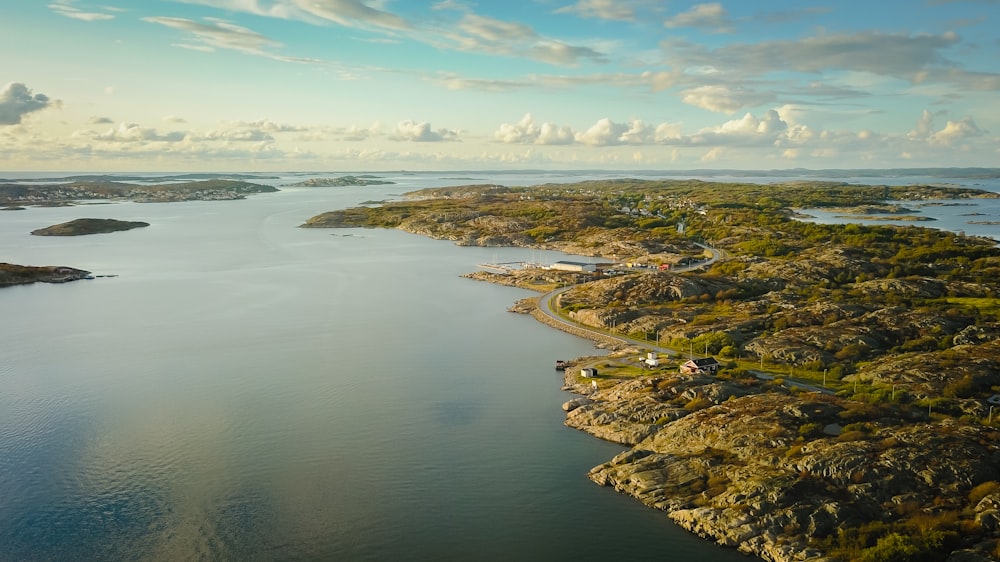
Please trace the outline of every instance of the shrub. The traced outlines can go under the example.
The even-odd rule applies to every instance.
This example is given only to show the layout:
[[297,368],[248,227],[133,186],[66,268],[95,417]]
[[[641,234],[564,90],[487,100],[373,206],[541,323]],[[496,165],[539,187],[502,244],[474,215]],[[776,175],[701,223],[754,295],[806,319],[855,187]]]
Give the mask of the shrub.
[[968,497],[970,503],[973,507],[980,502],[983,498],[1000,490],[1000,483],[993,481],[987,481],[976,486],[969,492]]
[[811,438],[817,436],[821,434],[823,429],[823,425],[819,423],[812,422],[801,425],[798,430],[800,437],[805,438]]
[[685,409],[691,412],[704,409],[714,404],[708,399],[703,397],[697,397],[687,402],[684,406]]

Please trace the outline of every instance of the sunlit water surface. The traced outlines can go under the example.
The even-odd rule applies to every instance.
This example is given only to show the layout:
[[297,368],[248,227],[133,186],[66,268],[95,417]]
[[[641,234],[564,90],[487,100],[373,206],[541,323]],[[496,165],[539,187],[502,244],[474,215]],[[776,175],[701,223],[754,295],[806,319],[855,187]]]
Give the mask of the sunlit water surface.
[[[560,260],[561,254],[514,249],[464,248],[391,230],[328,230],[296,228],[310,216],[423,187],[493,182],[516,185],[583,179],[559,174],[493,177],[382,174],[395,185],[341,188],[293,188],[240,201],[97,205],[0,212],[0,261],[31,265],[69,265],[112,277],[59,285],[40,284],[0,289],[0,560],[587,560],[604,559],[735,560],[744,558],[680,531],[661,514],[588,481],[586,471],[624,449],[562,426],[561,403],[569,398],[552,366],[554,359],[596,353],[591,344],[505,310],[529,292],[461,279],[483,261]],[[82,217],[147,221],[150,228],[84,237],[34,237],[30,230]],[[999,212],[987,201],[983,218]],[[270,181],[279,187],[300,177]]]

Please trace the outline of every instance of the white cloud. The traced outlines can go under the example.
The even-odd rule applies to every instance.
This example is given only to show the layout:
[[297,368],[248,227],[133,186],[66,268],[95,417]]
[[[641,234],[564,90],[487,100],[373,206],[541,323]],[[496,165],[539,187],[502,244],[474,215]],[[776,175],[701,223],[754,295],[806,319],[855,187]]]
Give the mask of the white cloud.
[[267,132],[257,129],[232,129],[214,130],[199,134],[190,134],[187,136],[188,140],[201,141],[201,140],[214,141],[241,142],[255,142],[270,141],[275,140],[273,136]]
[[395,14],[372,7],[362,0],[271,0],[267,1],[257,0],[179,0],[186,3],[210,6],[229,11],[250,13],[260,16],[300,20],[316,23],[329,22],[348,27],[373,27],[399,30],[409,28],[410,24],[403,18]]
[[573,143],[575,134],[571,128],[563,127],[550,123],[544,123],[540,126],[535,124],[531,113],[527,114],[516,124],[503,123],[494,134],[494,139],[506,144],[564,145]]
[[[948,120],[943,129],[935,130],[935,115],[925,109],[913,130],[906,135],[908,139],[916,141],[924,141],[931,145],[948,146],[970,138],[982,136],[983,132],[978,127],[971,117],[966,117],[958,121]],[[938,115],[944,114],[941,111]]]
[[293,0],[291,3],[295,8],[313,16],[321,18],[347,27],[370,26],[400,30],[410,28],[409,22],[398,15],[371,7],[361,0]]
[[[48,6],[52,11],[60,15],[71,18],[83,21],[98,21],[114,19],[116,17],[112,14],[100,12],[86,12],[74,7],[74,0],[57,0]],[[114,11],[109,9],[107,11]]]
[[[719,76],[742,81],[748,76],[758,76],[780,71],[820,74],[826,71],[846,71],[863,72],[902,79],[915,83],[934,79],[955,81],[972,79],[947,58],[946,51],[961,42],[957,35],[949,32],[938,35],[925,34],[885,33],[874,31],[861,31],[855,33],[823,34],[796,40],[779,40],[754,43],[731,43],[714,50],[693,43],[669,42],[664,45],[669,50],[671,59],[686,68],[712,67],[719,71]],[[996,74],[984,74],[978,77],[979,84],[995,84]]]
[[639,120],[633,120],[628,123],[616,123],[607,118],[603,118],[596,123],[586,131],[576,135],[576,140],[583,144],[594,146],[631,145],[652,144],[656,138],[656,129],[650,127]]
[[[533,28],[518,22],[507,21],[480,15],[466,11],[457,23],[442,31],[441,35],[447,42],[444,46],[462,51],[484,52],[493,55],[515,56],[528,58],[555,65],[574,66],[584,59],[589,59],[596,62],[607,62],[605,55],[588,46],[571,45],[559,40],[540,36]],[[431,41],[440,43],[440,38]]]
[[720,147],[714,147],[707,152],[702,155],[699,160],[702,162],[713,162],[718,160],[722,157],[724,153],[724,149]]
[[24,83],[8,83],[0,92],[0,125],[17,125],[21,123],[24,116],[30,113],[42,110],[49,107],[58,106],[59,102],[50,100],[48,96],[40,93],[35,95]]
[[928,139],[931,144],[949,146],[955,143],[969,138],[981,136],[982,132],[976,125],[971,118],[967,117],[959,121],[948,121],[943,129],[934,133]]
[[734,113],[742,108],[757,106],[770,101],[772,95],[719,85],[705,85],[687,89],[681,92],[682,99],[684,103],[719,113]]
[[381,124],[377,122],[369,127],[364,127],[352,126],[342,131],[342,139],[346,141],[358,142],[367,140],[372,137],[379,135],[381,132]]
[[165,134],[159,134],[155,128],[143,127],[134,123],[121,123],[116,127],[111,128],[102,133],[94,133],[87,131],[80,132],[76,135],[102,141],[124,143],[161,142],[179,142],[185,140],[186,134],[182,132],[173,132]]
[[280,43],[248,29],[217,18],[206,18],[206,23],[198,22],[190,19],[171,17],[144,17],[143,21],[162,25],[191,33],[204,47],[230,49],[251,54],[260,54],[265,53],[266,49],[280,46]]
[[721,3],[715,2],[711,3],[697,4],[687,11],[678,14],[664,22],[665,27],[672,28],[692,27],[707,28],[719,33],[732,31],[732,23],[726,10]]
[[256,129],[270,133],[297,132],[307,131],[307,128],[283,123],[279,123],[266,119],[254,121],[242,121],[235,123],[239,127]]
[[555,10],[555,13],[567,13],[576,15],[585,18],[591,18],[607,20],[634,21],[635,13],[629,3],[622,0],[579,0],[575,3]]
[[410,120],[399,122],[394,130],[387,138],[398,141],[423,142],[432,142],[451,141],[458,140],[458,132],[456,131],[445,129],[432,130],[431,125],[426,122],[417,122]]

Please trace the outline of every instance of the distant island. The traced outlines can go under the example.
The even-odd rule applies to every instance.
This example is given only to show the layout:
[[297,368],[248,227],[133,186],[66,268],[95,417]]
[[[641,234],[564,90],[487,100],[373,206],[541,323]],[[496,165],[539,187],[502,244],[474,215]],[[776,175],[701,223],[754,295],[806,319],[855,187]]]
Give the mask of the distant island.
[[394,184],[394,182],[376,179],[376,176],[356,176],[348,175],[335,178],[314,178],[286,185],[289,187],[332,187],[355,186],[382,185]]
[[628,448],[589,472],[592,481],[633,497],[696,534],[767,560],[994,560],[1000,557],[1000,249],[996,240],[911,225],[824,224],[795,220],[802,209],[877,208],[889,201],[917,202],[998,198],[992,191],[942,186],[865,186],[828,181],[761,184],[627,178],[525,187],[478,185],[419,190],[404,200],[328,212],[310,218],[302,227],[392,227],[464,245],[544,248],[593,257],[573,271],[529,267],[504,273],[478,272],[471,277],[546,293],[544,300],[526,298],[510,309],[601,343],[611,354],[563,361],[565,388],[580,395],[564,403],[567,425]]
[[136,228],[148,227],[150,223],[138,221],[124,221],[113,219],[82,218],[32,231],[31,235],[44,236],[73,236],[106,233],[129,230]]
[[164,202],[219,200],[233,200],[242,199],[251,194],[275,192],[279,190],[271,186],[235,180],[218,179],[149,185],[102,179],[76,179],[63,183],[0,183],[0,206],[48,205],[66,205],[91,200],[109,201]]
[[0,263],[0,287],[5,287],[39,282],[54,283],[63,283],[76,280],[92,278],[91,272],[70,267],[58,266],[26,266],[7,263]]

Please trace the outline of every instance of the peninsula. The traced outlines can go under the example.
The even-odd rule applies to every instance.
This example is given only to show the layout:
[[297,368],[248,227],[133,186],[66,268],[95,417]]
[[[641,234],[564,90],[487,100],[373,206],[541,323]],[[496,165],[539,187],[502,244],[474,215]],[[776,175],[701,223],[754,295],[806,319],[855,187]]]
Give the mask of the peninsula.
[[[1000,249],[995,241],[910,225],[816,224],[794,219],[801,209],[883,206],[889,201],[975,201],[998,196],[981,190],[935,186],[860,186],[832,182],[755,184],[625,179],[527,187],[480,185],[417,191],[406,200],[324,213],[307,220],[304,227],[390,227],[467,245],[538,247],[594,257],[598,273],[527,270],[502,274],[479,272],[474,277],[546,292],[565,284],[568,288],[550,300],[561,325],[612,348],[609,355],[571,360],[565,372],[566,388],[581,395],[565,404],[566,424],[629,448],[590,472],[590,479],[642,501],[693,533],[768,560],[992,560],[1000,555],[1000,429],[1000,379]],[[536,299],[526,299],[513,308],[543,318]],[[661,355],[647,363],[652,349]]]
[[106,233],[129,230],[136,228],[148,227],[150,223],[139,221],[125,221],[110,219],[81,218],[32,231],[31,235],[46,236],[73,236]]
[[63,283],[71,281],[91,278],[91,272],[63,266],[26,266],[7,263],[0,263],[0,287],[4,287],[38,282],[55,283]]

